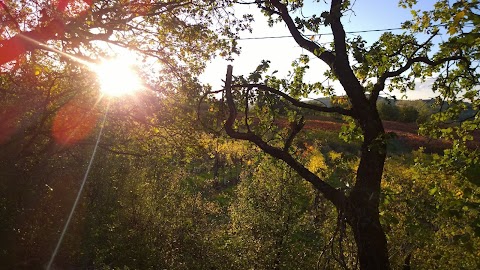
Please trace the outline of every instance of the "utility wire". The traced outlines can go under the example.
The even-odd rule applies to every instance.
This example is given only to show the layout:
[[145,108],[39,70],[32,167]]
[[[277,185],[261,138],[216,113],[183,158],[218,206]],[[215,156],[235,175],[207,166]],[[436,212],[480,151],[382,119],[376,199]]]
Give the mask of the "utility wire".
[[[347,31],[344,33],[348,34],[364,33],[373,32],[384,32],[389,31],[404,30],[404,28],[400,27],[396,28],[373,29],[367,30]],[[289,38],[293,37],[290,35],[283,35],[279,36],[272,36],[252,37],[240,38],[236,40],[253,40],[270,39],[274,39]],[[333,35],[333,33],[317,33],[319,34],[303,35],[306,37],[311,37],[329,35]]]
[[[369,29],[365,30],[347,31],[344,33],[349,34],[367,33],[374,32],[382,32],[393,31],[406,30],[405,28],[399,27],[395,27],[393,28]],[[275,39],[290,38],[293,36],[289,35],[282,35],[278,36],[269,36],[251,37],[239,38],[235,40],[256,40],[271,39]],[[309,38],[319,36],[327,36],[332,35],[334,34],[330,32],[328,33],[321,33],[305,35],[303,36]],[[439,24],[435,25],[431,25],[429,28],[444,26],[446,26],[446,24]],[[470,24],[466,22],[465,26],[470,26]]]

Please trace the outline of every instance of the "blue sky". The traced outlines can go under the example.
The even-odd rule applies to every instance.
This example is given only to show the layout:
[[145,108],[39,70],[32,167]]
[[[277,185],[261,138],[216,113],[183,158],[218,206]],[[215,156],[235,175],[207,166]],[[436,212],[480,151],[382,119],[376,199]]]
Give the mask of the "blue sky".
[[[283,38],[281,39],[240,40],[239,44],[242,48],[242,52],[232,63],[221,59],[216,59],[207,66],[207,70],[201,77],[202,82],[211,84],[214,89],[220,89],[226,72],[226,66],[231,63],[234,67],[234,75],[247,74],[255,69],[261,60],[271,60],[271,70],[278,70],[277,76],[281,77],[286,75],[290,68],[290,64],[302,53],[308,54],[297,45],[292,38]],[[352,12],[342,18],[346,31],[351,31],[395,28],[400,27],[402,22],[411,18],[410,10],[398,7],[398,2],[394,0],[356,0]],[[263,15],[259,13],[255,7],[242,9],[239,13],[252,13],[255,17],[255,22],[253,26],[253,33],[245,33],[240,36],[243,38],[290,35],[287,29],[282,23],[269,28]],[[323,73],[327,67],[324,63],[312,57],[309,70],[306,77],[308,82],[323,81]],[[430,98],[435,95],[430,91],[431,79],[425,83],[418,85],[416,90],[408,93],[408,99]],[[323,1],[313,3],[317,1],[307,1],[303,14],[320,13],[328,8]],[[371,43],[378,39],[382,32],[361,33],[364,39]],[[318,42],[331,42],[330,29],[327,27],[319,31],[326,34],[319,38]],[[424,0],[418,9],[430,9],[435,1]],[[342,94],[341,86],[334,84],[338,94]],[[398,93],[394,93],[399,99],[402,95]],[[349,33],[348,37],[356,36]],[[402,31],[392,31],[397,34]]]

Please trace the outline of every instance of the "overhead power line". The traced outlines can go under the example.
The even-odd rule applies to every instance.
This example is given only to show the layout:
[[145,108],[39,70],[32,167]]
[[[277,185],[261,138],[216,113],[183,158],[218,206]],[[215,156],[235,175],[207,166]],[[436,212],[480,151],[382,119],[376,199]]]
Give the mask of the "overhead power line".
[[[396,28],[391,28],[375,29],[363,30],[351,31],[347,31],[344,33],[349,34],[363,33],[372,32],[384,32],[389,31],[404,30],[404,28],[398,27]],[[279,36],[272,36],[252,37],[240,38],[236,40],[253,40],[270,39],[274,39],[289,38],[293,37],[290,35],[283,35]],[[306,37],[311,37],[329,35],[333,35],[333,33],[317,33],[319,34],[303,35]]]
[[[344,33],[349,34],[367,33],[372,32],[385,32],[390,31],[407,30],[401,27],[396,27],[394,28],[370,29],[366,30],[347,31]],[[256,40],[271,39],[275,39],[290,38],[293,36],[289,35],[280,35],[278,36],[269,36],[251,37],[239,38],[236,40]],[[325,36],[332,35],[334,34],[330,32],[328,33],[321,33],[306,35],[303,36],[309,38],[320,36]],[[446,25],[444,24],[438,24],[436,25],[432,25],[427,28],[430,28],[444,26]],[[467,23],[463,26],[469,27],[468,26],[472,25],[471,23]]]

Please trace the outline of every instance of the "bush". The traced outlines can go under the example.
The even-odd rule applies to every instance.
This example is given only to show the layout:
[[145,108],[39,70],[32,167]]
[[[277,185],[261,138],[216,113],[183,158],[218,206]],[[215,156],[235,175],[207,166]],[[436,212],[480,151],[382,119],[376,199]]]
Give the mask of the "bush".
[[403,107],[399,107],[399,121],[408,123],[415,122],[416,122],[419,116],[419,112],[415,107],[411,106],[401,106]]
[[394,121],[398,121],[400,115],[400,111],[398,107],[394,104],[391,102],[379,102],[377,105],[380,117],[383,120]]
[[394,121],[398,121],[407,123],[416,122],[420,115],[419,111],[416,107],[408,105],[404,106],[397,106],[395,103],[387,101],[388,102],[378,102],[377,106],[381,120]]

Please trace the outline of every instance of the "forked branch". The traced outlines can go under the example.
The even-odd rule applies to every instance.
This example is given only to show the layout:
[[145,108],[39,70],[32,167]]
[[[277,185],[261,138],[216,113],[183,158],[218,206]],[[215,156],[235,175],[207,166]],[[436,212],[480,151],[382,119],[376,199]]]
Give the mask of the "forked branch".
[[237,117],[237,110],[233,99],[232,90],[232,72],[233,68],[230,64],[227,69],[227,75],[225,83],[225,95],[227,103],[229,115],[224,125],[226,133],[231,137],[235,139],[246,140],[252,142],[265,152],[272,156],[285,162],[301,176],[312,184],[323,194],[325,198],[332,202],[337,208],[343,209],[346,199],[344,193],[336,189],[322,180],[316,175],[310,171],[289,154],[287,150],[278,148],[271,145],[264,141],[261,137],[250,131],[244,132],[240,132],[234,129],[234,124]]
[[430,66],[437,66],[445,63],[449,61],[456,61],[460,60],[469,62],[469,60],[463,56],[456,55],[458,56],[452,56],[439,59],[434,61],[429,58],[425,56],[411,57],[413,58],[408,59],[404,65],[398,69],[393,71],[388,71],[381,75],[376,84],[374,85],[370,99],[371,102],[375,102],[378,98],[379,94],[385,87],[385,83],[387,79],[401,75],[404,72],[411,68],[413,64],[418,63],[422,63],[426,64]]

